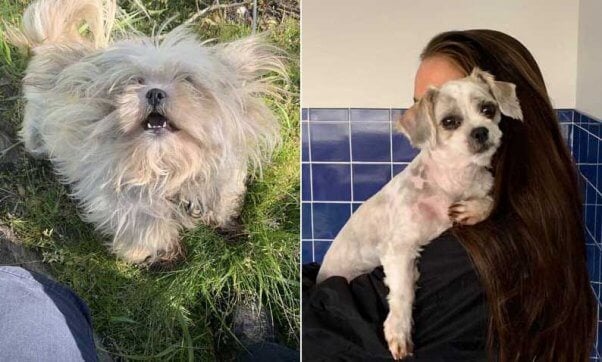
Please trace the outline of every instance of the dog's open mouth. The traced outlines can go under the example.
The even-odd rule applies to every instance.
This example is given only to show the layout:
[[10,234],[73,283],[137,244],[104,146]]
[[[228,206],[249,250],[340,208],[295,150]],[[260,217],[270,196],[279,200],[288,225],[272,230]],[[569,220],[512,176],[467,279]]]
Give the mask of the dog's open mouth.
[[169,119],[159,113],[153,112],[143,121],[142,126],[146,131],[152,131],[155,133],[160,133],[166,131],[170,132],[174,132],[179,130]]

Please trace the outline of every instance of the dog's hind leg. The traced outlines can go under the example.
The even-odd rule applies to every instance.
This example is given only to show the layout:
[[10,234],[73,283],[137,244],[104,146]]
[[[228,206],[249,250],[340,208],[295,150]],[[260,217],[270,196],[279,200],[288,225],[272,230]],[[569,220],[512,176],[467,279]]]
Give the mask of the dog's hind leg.
[[25,114],[23,124],[19,132],[19,136],[26,150],[33,156],[40,158],[46,155],[47,151],[44,142],[38,129],[38,123],[43,115],[38,115],[35,109],[35,102],[29,102],[25,108]]
[[411,337],[412,325],[412,309],[415,293],[414,287],[418,276],[418,272],[416,268],[416,260],[419,254],[419,247],[416,245],[409,245],[397,245],[391,246],[382,261],[386,277],[385,282],[389,289],[388,300],[390,311],[384,323],[384,334],[390,350],[395,359],[401,359],[411,354],[413,349],[413,345]]

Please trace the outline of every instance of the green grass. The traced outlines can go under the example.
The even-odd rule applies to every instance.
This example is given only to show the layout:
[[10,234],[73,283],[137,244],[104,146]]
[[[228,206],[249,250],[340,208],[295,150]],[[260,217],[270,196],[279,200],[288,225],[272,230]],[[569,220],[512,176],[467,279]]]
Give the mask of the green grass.
[[[95,232],[92,226],[80,221],[75,203],[68,196],[68,187],[59,184],[48,161],[31,159],[20,150],[15,165],[0,167],[0,223],[10,226],[26,245],[39,251],[50,268],[55,278],[73,288],[90,306],[95,330],[114,359],[135,360],[200,360],[231,359],[240,348],[230,331],[232,311],[237,301],[245,297],[258,297],[274,316],[279,339],[294,348],[298,348],[299,328],[299,134],[298,130],[299,40],[299,22],[296,16],[278,16],[272,11],[274,2],[260,1],[260,9],[266,9],[265,17],[260,10],[259,30],[268,31],[273,42],[288,53],[290,82],[283,85],[289,92],[282,100],[266,100],[281,119],[284,141],[271,166],[264,171],[263,179],[251,182],[241,217],[249,233],[248,240],[230,244],[208,228],[200,227],[182,235],[187,251],[187,259],[171,271],[157,272],[141,269],[118,260],[107,252],[103,244],[106,240]],[[22,118],[23,101],[20,96],[20,81],[26,65],[26,58],[4,42],[0,33],[0,127],[14,136]],[[131,0],[118,3],[134,17],[127,21],[147,33],[170,17],[175,16],[169,26],[176,26],[197,11],[195,1],[173,1]],[[193,26],[203,39],[212,38],[227,40],[250,34],[250,23],[238,20],[231,10],[219,10],[197,20]],[[0,16],[10,22],[17,22],[27,1],[0,2]],[[142,13],[141,5],[151,17]]]

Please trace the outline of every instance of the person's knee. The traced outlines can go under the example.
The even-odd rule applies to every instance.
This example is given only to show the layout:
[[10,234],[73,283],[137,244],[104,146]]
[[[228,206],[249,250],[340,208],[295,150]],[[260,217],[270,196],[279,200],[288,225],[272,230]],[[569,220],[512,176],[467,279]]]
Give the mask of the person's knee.
[[42,358],[50,360],[55,356],[63,361],[80,360],[96,360],[89,316],[86,305],[69,289],[42,275],[30,272],[22,268],[4,266],[0,266],[0,302],[0,323],[3,327],[0,333],[0,360],[38,360]]

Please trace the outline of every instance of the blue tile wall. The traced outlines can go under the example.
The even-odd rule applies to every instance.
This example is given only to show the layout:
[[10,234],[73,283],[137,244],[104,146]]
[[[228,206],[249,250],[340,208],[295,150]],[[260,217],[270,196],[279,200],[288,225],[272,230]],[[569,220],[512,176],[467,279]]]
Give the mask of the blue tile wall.
[[400,109],[321,109],[302,109],[302,250],[302,259],[304,263],[315,261],[320,262],[334,238],[350,216],[362,202],[369,198],[405,167],[417,153],[405,138],[394,133],[392,123],[404,112]]
[[[302,263],[320,262],[335,236],[350,216],[358,207],[405,167],[417,154],[405,137],[394,131],[394,123],[404,113],[402,109],[321,109],[302,109]],[[602,280],[602,122],[572,109],[558,109],[557,113],[563,137],[570,147],[580,173],[584,198],[585,237],[588,267],[592,287],[601,307]],[[591,360],[602,360],[602,339],[596,343]],[[598,328],[602,333],[602,322]]]
[[602,175],[602,123],[598,120],[575,110],[570,121],[568,113],[561,121],[566,128],[566,136],[570,145],[582,179],[582,193],[584,197],[584,208],[585,234],[588,269],[592,287],[598,300],[599,319],[597,336],[595,349],[590,360],[601,360],[602,350],[602,324],[600,319],[602,284]]

